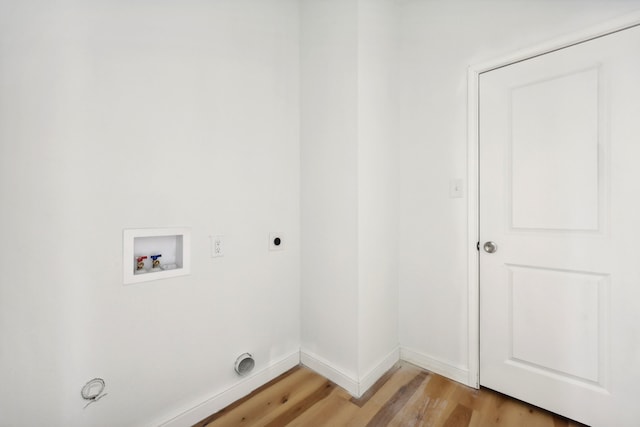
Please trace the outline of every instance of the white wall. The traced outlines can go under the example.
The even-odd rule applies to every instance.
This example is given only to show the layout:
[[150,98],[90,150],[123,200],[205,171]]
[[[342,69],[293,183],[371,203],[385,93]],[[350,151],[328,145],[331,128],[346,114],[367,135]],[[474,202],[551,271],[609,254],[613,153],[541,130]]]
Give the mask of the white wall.
[[397,325],[397,235],[396,164],[392,136],[395,117],[391,91],[395,20],[393,2],[386,0],[340,0],[322,1],[308,0],[301,3],[301,36],[302,264],[302,361],[357,395],[397,359],[398,336]]
[[358,269],[359,287],[359,378],[362,383],[379,366],[387,366],[383,359],[398,349],[398,272],[397,249],[398,223],[398,179],[395,131],[396,120],[395,59],[397,48],[396,7],[394,2],[386,0],[361,0],[358,4],[358,148],[358,237],[359,259]]
[[[0,195],[2,244],[0,248],[0,426],[154,426],[239,383],[232,366],[237,355],[245,351],[254,353],[258,372],[299,351],[299,217],[299,73],[298,4],[292,0],[253,0],[157,2],[83,1],[15,1],[0,2]],[[192,272],[190,276],[122,286],[122,230],[128,227],[188,226],[192,228]],[[97,376],[106,379],[108,396],[84,410],[80,390],[86,381]],[[225,234],[226,254],[224,258],[209,258],[209,233]],[[286,251],[267,252],[268,231],[286,232]]]
[[358,316],[358,185],[357,164],[358,158],[357,95],[357,2],[340,0],[318,1],[301,1],[301,204],[302,270],[301,329],[302,351],[340,371],[350,378],[357,378]]
[[441,1],[400,0],[399,32],[399,92],[400,220],[399,248],[400,294],[400,340],[404,349],[423,364],[441,368],[448,373],[463,378],[467,366],[467,199],[449,199],[449,180],[456,178],[466,179],[467,93],[467,67],[574,32],[640,8],[640,0],[546,0],[480,1],[471,0]]

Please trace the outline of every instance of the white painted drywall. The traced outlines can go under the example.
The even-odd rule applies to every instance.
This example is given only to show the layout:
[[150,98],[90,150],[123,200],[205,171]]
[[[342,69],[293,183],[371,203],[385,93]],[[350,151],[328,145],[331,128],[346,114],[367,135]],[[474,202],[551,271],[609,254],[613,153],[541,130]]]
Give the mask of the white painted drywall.
[[395,57],[397,49],[396,6],[392,0],[359,0],[358,5],[358,166],[358,270],[359,378],[360,382],[375,369],[388,354],[398,348],[398,262],[397,258],[398,208],[399,203],[398,190],[397,149],[395,135],[396,116],[395,93]]
[[400,342],[414,357],[421,358],[448,372],[462,371],[467,368],[467,198],[449,199],[449,180],[457,178],[466,179],[467,109],[467,67],[577,31],[640,8],[638,0],[526,0],[492,1],[459,0],[451,1],[399,0],[399,104],[400,209],[399,255],[400,287]]
[[[239,353],[252,352],[260,370],[299,351],[300,252],[299,247],[299,13],[297,1],[271,0],[154,2],[17,0],[0,2],[0,194],[2,243],[0,247],[0,426],[154,426],[239,383],[232,367]],[[192,272],[190,276],[122,286],[122,230],[126,228],[184,226],[192,228]],[[108,396],[84,410],[80,388],[94,376],[106,379]],[[208,234],[225,235],[225,257],[211,259]],[[268,252],[268,232],[281,231],[287,235],[286,251]]]
[[392,76],[395,35],[395,8],[391,0],[316,1],[310,0],[301,2],[301,101],[302,268],[302,343],[303,361],[312,360],[312,366],[329,366],[323,373],[356,394],[363,392],[360,385],[366,377],[387,364],[398,346],[397,226],[397,175],[393,137],[395,114],[392,89]]
[[358,137],[357,0],[338,0],[320,1],[301,1],[301,189],[301,233],[302,263],[301,333],[302,351],[329,362],[333,367],[352,379],[356,379],[358,371],[358,286]]

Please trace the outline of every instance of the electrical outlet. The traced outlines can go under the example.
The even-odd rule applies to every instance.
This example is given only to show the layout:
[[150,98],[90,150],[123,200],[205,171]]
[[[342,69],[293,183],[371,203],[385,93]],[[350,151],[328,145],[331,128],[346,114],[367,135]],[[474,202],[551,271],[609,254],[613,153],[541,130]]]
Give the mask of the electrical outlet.
[[279,232],[271,232],[269,235],[269,250],[272,251],[278,251],[283,250],[285,245],[285,241],[283,233]]
[[211,242],[211,256],[212,258],[225,256],[224,255],[224,242],[223,237],[225,236],[219,235],[212,235],[214,236],[210,236]]

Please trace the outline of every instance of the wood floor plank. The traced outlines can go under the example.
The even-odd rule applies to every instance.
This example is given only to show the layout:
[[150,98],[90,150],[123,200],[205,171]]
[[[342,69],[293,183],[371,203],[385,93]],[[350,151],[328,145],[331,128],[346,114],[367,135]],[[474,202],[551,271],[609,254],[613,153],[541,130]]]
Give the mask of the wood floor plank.
[[422,384],[419,390],[417,390],[401,411],[394,417],[389,424],[390,427],[420,427],[424,425],[429,407],[433,399],[425,394],[426,384],[431,381],[435,376],[429,374]]
[[479,405],[474,412],[470,421],[469,427],[481,427],[493,425],[493,420],[495,417],[495,407],[498,396],[492,392],[485,393],[486,390],[480,390],[480,396]]
[[380,389],[401,367],[401,366],[398,362],[378,380],[364,395],[359,398],[352,397],[350,401],[360,407],[364,406]]
[[424,371],[419,373],[408,383],[402,386],[398,390],[374,416],[367,425],[367,427],[383,427],[388,425],[398,412],[403,408],[419,387],[425,380],[428,374]]
[[303,398],[302,395],[308,393],[310,388],[315,389],[327,381],[311,371],[307,369],[300,369],[274,385],[269,389],[264,390],[242,404],[229,410],[223,410],[221,415],[204,426],[209,427],[231,427],[261,425],[262,421],[265,417],[272,417],[280,414],[275,412],[277,408],[281,408],[288,403],[293,396],[300,400]]
[[195,425],[196,427],[384,427],[587,427],[488,389],[476,390],[424,370],[406,362],[400,362],[386,374],[360,399],[353,398],[343,389],[305,367],[296,368],[244,398]]
[[457,402],[453,401],[451,397],[456,387],[455,383],[439,375],[432,374],[430,380],[426,385],[422,392],[424,396],[430,399],[429,403],[426,407],[423,416],[424,420],[421,427],[430,427],[441,426],[445,423],[447,419],[455,409]]
[[326,427],[345,426],[354,416],[354,414],[361,408],[351,401],[352,397],[344,390],[340,388],[335,388],[331,394],[287,425],[287,427],[307,427],[311,426],[318,427]]
[[486,390],[481,390],[490,395],[487,399],[488,404],[479,412],[476,422],[470,424],[471,426],[494,427],[516,425],[524,427],[553,427],[554,419],[552,414],[521,402]]
[[473,410],[478,410],[483,407],[485,393],[481,392],[484,390],[478,390],[461,384],[455,383],[453,390],[449,398]]
[[308,395],[299,402],[290,406],[287,410],[279,415],[268,423],[264,424],[264,427],[279,427],[287,425],[310,408],[327,397],[337,386],[328,380],[312,393]]
[[324,392],[329,383],[334,387],[336,386],[324,378],[316,374],[316,377],[308,380],[292,389],[288,390],[287,394],[274,407],[270,408],[269,412],[263,415],[259,422],[256,426],[264,427],[282,416],[285,417],[293,411],[299,414],[298,408],[312,400],[315,402],[318,395]]
[[399,388],[408,383],[419,374],[422,370],[410,364],[402,364],[392,377],[390,377],[378,391],[375,395],[371,396],[370,398],[347,424],[347,427],[361,427],[366,426],[375,415],[396,392]]
[[442,427],[468,427],[472,414],[472,410],[469,408],[461,404],[457,404],[455,408],[452,412],[447,418]]
[[243,398],[236,401],[214,414],[194,425],[193,427],[204,427],[211,423],[215,420],[251,399],[260,393],[268,389],[273,391],[275,384],[282,383],[284,379],[297,372],[298,372],[302,369],[301,365],[293,368],[282,374],[271,381],[258,388]]
[[399,389],[407,384],[417,376],[425,373],[430,374],[428,372],[410,364],[402,364],[398,370],[386,381],[374,395],[369,398],[368,402],[361,407],[365,408],[369,405],[374,406],[373,404],[377,404],[382,405],[390,399]]

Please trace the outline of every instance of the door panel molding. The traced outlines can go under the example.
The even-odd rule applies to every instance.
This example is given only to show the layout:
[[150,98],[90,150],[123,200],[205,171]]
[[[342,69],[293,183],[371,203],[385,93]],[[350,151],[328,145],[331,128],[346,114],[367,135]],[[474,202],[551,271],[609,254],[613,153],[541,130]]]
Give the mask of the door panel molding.
[[[507,216],[511,230],[555,230],[569,232],[581,231],[600,232],[600,212],[602,208],[599,155],[600,131],[602,119],[599,115],[599,65],[590,68],[577,70],[515,87],[509,89],[508,145],[505,149],[510,165],[506,182],[509,188],[506,192],[508,208]],[[540,205],[553,206],[553,209],[536,209]]]
[[543,55],[640,25],[640,11],[589,28],[549,42],[529,48],[523,49],[506,56],[497,58],[493,60],[470,66],[467,75],[468,82],[467,175],[468,201],[468,276],[468,362],[469,374],[467,384],[472,387],[479,388],[480,346],[480,299],[479,266],[480,260],[477,245],[479,241],[479,154],[478,150],[479,138],[479,77],[483,73]]
[[[608,358],[609,303],[610,275],[588,271],[581,271],[512,264],[507,264],[509,294],[510,350],[506,361],[527,366],[543,374],[569,379],[607,391],[609,373]],[[552,301],[544,299],[545,308],[544,312],[527,312],[526,307],[533,301],[542,297],[544,292],[556,294]],[[576,313],[565,307],[574,305],[585,305],[580,317],[566,317],[571,313]],[[531,347],[527,345],[531,336],[537,336],[537,341],[548,343],[543,347]],[[585,300],[585,287],[588,288],[588,300]],[[576,300],[573,296],[582,295],[581,300]],[[518,308],[519,302],[524,306],[524,311]],[[568,336],[570,340],[563,339]]]

